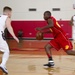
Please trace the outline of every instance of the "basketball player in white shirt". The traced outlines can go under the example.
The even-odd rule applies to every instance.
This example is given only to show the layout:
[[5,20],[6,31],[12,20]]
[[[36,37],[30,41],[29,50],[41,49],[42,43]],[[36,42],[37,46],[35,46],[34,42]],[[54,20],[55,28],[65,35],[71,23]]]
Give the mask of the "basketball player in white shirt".
[[3,15],[0,15],[0,51],[4,52],[3,53],[2,61],[0,65],[0,70],[1,68],[3,72],[7,74],[8,74],[8,70],[6,68],[6,63],[9,57],[9,52],[10,54],[8,45],[5,39],[4,32],[5,28],[7,28],[9,32],[15,40],[19,43],[19,41],[17,37],[15,35],[13,29],[11,25],[11,21],[10,17],[11,19],[12,9],[9,7],[7,6],[3,8]]
[[75,15],[73,16],[72,17],[70,22],[72,26],[72,36],[74,43],[73,41],[73,46],[74,48],[75,40]]

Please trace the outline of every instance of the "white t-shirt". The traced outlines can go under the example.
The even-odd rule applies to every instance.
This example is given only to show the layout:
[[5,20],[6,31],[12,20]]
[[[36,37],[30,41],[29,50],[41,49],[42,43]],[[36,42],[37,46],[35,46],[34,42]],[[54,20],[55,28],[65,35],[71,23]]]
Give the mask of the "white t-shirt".
[[2,31],[3,33],[5,29],[6,28],[5,23],[8,16],[4,15],[0,15],[0,51],[4,52],[7,51],[9,52],[9,48],[7,42],[3,39],[2,35]]
[[0,15],[0,31],[3,31],[4,33],[5,27],[5,23],[8,16],[4,15]]

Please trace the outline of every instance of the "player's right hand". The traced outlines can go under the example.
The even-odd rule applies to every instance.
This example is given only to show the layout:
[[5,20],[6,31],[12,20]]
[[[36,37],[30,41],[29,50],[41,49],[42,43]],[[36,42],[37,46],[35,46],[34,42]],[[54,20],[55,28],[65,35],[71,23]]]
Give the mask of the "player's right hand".
[[19,43],[19,39],[16,37],[13,38]]

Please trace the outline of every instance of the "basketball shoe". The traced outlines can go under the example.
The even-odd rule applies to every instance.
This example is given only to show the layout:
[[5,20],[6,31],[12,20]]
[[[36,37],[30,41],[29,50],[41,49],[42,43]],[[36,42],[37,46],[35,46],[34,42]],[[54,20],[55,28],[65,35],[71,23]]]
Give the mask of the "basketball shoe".
[[8,69],[7,71],[6,67],[2,66],[3,65],[0,65],[0,69],[6,74],[8,74]]
[[54,61],[52,60],[51,59],[48,63],[43,65],[45,68],[53,67],[54,65]]

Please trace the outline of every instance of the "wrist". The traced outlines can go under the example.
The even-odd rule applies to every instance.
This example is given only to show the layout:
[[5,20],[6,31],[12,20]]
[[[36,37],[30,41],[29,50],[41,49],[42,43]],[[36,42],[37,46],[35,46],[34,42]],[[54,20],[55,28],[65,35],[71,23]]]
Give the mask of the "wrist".
[[14,40],[16,37],[17,36],[13,36]]

